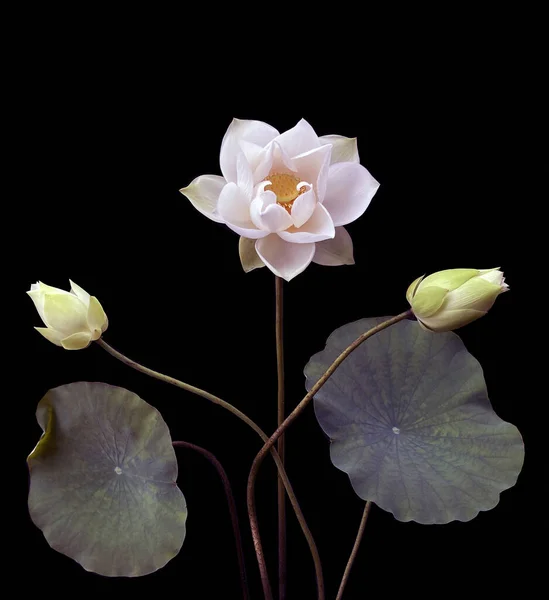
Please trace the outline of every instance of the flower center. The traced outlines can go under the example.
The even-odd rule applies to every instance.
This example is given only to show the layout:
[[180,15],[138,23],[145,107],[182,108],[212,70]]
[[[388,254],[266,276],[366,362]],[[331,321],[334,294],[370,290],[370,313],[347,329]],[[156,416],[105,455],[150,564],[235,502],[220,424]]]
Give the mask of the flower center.
[[289,213],[296,198],[307,190],[307,186],[303,185],[298,188],[298,186],[301,182],[301,180],[290,174],[280,173],[273,173],[264,179],[271,183],[265,186],[265,190],[273,191],[277,198],[277,203],[284,207]]

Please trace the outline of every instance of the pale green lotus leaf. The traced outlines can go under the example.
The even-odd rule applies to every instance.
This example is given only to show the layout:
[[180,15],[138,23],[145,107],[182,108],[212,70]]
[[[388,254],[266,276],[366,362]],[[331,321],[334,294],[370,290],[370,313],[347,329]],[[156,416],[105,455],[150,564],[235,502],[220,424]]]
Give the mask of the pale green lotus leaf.
[[[453,333],[433,333],[422,329],[415,321],[402,321],[368,339],[347,358],[315,396],[315,412],[320,425],[331,440],[330,454],[333,464],[348,474],[355,492],[365,500],[371,500],[403,522],[413,520],[422,523],[447,523],[453,520],[467,521],[498,504],[500,493],[515,484],[523,464],[524,450],[520,433],[515,426],[500,419],[491,407],[480,363],[465,349],[460,337]],[[339,354],[361,334],[388,318],[362,319],[335,330],[329,338],[325,349],[312,357],[305,369],[307,390],[311,388]]]
[[168,427],[157,410],[130,391],[101,383],[78,382],[50,390],[38,404],[37,419],[44,432],[38,444],[28,458],[30,476],[29,509],[32,520],[40,528],[51,547],[77,561],[84,569],[106,576],[140,576],[156,571],[177,555],[185,538],[186,502],[176,483],[178,467]]

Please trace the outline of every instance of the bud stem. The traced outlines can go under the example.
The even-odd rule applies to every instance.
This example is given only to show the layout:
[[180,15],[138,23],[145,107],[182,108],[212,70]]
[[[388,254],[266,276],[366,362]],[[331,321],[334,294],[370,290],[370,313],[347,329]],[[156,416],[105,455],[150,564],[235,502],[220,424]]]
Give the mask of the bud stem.
[[[248,512],[258,564],[261,573],[265,600],[272,600],[272,593],[268,579],[265,575],[267,571],[259,530],[255,501],[255,483],[260,466],[266,455],[289,426],[304,410],[315,395],[322,387],[348,355],[370,337],[392,325],[411,316],[412,310],[408,310],[374,327],[360,336],[339,355],[297,406],[277,429],[264,445],[255,458],[248,478],[247,493]],[[318,599],[323,600],[324,592],[322,574],[317,571]],[[322,582],[322,587],[318,584]]]
[[[210,393],[174,378],[148,368],[132,360],[116,350],[101,338],[95,342],[113,356],[128,366],[142,373],[200,396],[226,409],[243,421],[257,433],[264,443],[270,439],[263,430],[250,418],[231,404]],[[283,483],[298,521],[308,544],[315,567],[318,589],[324,589],[322,570],[319,553],[314,540],[287,475],[283,464],[276,450],[271,447],[270,452],[276,464],[280,478]],[[268,577],[266,568],[261,572],[263,587],[269,586]],[[324,596],[318,598],[323,600]]]

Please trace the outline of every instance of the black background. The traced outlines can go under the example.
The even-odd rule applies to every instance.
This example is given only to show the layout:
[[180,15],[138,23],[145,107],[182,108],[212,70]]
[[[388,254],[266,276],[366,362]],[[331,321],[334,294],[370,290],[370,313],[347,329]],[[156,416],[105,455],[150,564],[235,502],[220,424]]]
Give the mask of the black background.
[[[18,442],[16,446],[17,560],[31,563],[36,581],[72,582],[97,591],[135,592],[147,583],[159,592],[176,590],[184,598],[238,598],[239,581],[230,524],[220,484],[207,461],[189,451],[179,450],[179,483],[189,506],[188,533],[181,553],[160,571],[141,580],[112,580],[88,573],[70,559],[50,549],[26,511],[27,475],[25,460],[41,433],[34,416],[36,404],[49,388],[78,380],[101,381],[131,389],[161,411],[174,437],[201,445],[218,456],[231,478],[240,512],[252,598],[262,597],[245,507],[245,486],[251,461],[260,447],[255,435],[233,416],[206,401],[132,371],[94,345],[82,352],[66,352],[48,343],[31,328],[41,322],[25,292],[35,280],[66,288],[69,277],[100,299],[111,321],[105,340],[137,361],[217,394],[240,408],[269,433],[276,427],[276,375],[274,333],[274,276],[266,268],[244,275],[238,257],[238,235],[200,215],[178,191],[201,173],[219,174],[218,156],[221,139],[233,117],[264,120],[284,132],[304,116],[320,135],[334,133],[358,137],[361,161],[382,185],[365,215],[348,227],[354,243],[356,266],[331,268],[313,265],[284,287],[287,401],[290,409],[304,396],[303,367],[335,328],[359,318],[395,314],[406,309],[405,290],[421,274],[450,267],[502,267],[512,291],[500,297],[488,316],[459,331],[468,349],[483,365],[491,402],[500,417],[517,425],[526,441],[526,462],[516,487],[504,492],[497,507],[467,523],[432,526],[396,522],[391,515],[374,506],[345,597],[350,599],[402,590],[414,594],[493,589],[496,576],[508,588],[527,584],[535,566],[532,538],[542,533],[532,507],[540,486],[529,454],[535,420],[522,393],[524,352],[518,305],[526,285],[519,265],[520,173],[523,123],[527,104],[514,89],[523,72],[515,59],[513,40],[491,40],[464,54],[462,46],[442,50],[427,44],[411,58],[405,44],[391,61],[394,45],[386,38],[372,52],[344,37],[330,44],[322,37],[322,50],[284,62],[279,56],[262,62],[258,45],[216,46],[209,61],[203,46],[216,34],[203,32],[191,43],[182,24],[146,25],[119,21],[111,29],[106,18],[99,33],[74,28],[34,46],[21,77],[21,152],[27,167],[24,191],[15,199],[25,229],[16,253],[18,326],[16,360],[25,365],[25,375],[18,380]],[[334,598],[361,516],[363,503],[354,493],[345,474],[331,466],[326,441],[310,407],[287,433],[288,472],[323,559],[328,598]],[[289,600],[316,598],[312,563],[299,527],[289,511]],[[266,460],[257,487],[260,523],[274,585],[276,557],[276,480],[274,466]],[[184,26],[199,29],[203,21],[192,19]]]

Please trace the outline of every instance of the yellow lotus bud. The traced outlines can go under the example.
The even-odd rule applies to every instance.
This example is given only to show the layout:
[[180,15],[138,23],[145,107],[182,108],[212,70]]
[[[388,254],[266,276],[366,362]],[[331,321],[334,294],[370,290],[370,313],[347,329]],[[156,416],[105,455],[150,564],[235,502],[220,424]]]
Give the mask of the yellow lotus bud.
[[505,282],[503,274],[498,268],[484,270],[468,269],[451,269],[437,272],[426,277],[422,276],[415,280],[408,288],[406,296],[419,323],[426,329],[438,332],[448,331],[459,328],[485,315],[492,306],[499,294],[508,290],[508,286]]
[[33,301],[38,312],[46,327],[35,327],[45,338],[57,345],[69,350],[83,349],[89,345],[91,341],[99,339],[108,326],[108,319],[101,305],[96,297],[90,295],[76,284],[70,280],[71,292],[46,285],[40,282],[31,285],[31,290],[27,292]]

